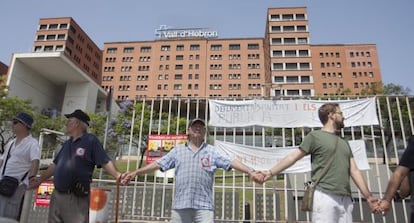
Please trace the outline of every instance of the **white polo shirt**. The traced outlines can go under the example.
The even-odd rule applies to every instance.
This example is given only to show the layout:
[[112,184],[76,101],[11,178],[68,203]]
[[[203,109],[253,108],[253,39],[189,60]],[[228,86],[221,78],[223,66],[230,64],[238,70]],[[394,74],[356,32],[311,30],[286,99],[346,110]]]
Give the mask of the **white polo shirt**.
[[[0,169],[0,179],[3,177],[3,169],[5,164],[9,149],[11,149],[9,158],[7,162],[6,168],[4,174],[4,176],[9,176],[14,177],[19,180],[23,177],[25,173],[29,171],[31,167],[31,162],[34,160],[40,160],[40,152],[39,148],[38,141],[30,135],[22,139],[18,145],[15,144],[15,139],[11,141],[6,145],[5,150],[3,154],[0,159],[2,160],[2,165]],[[29,184],[28,175],[27,175],[22,183]]]

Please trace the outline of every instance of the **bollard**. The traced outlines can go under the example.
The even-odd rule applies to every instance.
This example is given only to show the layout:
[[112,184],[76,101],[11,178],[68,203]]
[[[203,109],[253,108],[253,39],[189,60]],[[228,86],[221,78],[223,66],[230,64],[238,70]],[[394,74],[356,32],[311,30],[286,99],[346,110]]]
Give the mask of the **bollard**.
[[245,214],[244,218],[246,220],[242,222],[244,223],[250,223],[251,221],[250,222],[251,217],[250,210],[250,205],[247,201],[244,206],[245,210]]
[[107,222],[109,217],[108,215],[109,203],[111,199],[111,190],[107,189],[99,188],[91,188],[90,199],[89,223]]

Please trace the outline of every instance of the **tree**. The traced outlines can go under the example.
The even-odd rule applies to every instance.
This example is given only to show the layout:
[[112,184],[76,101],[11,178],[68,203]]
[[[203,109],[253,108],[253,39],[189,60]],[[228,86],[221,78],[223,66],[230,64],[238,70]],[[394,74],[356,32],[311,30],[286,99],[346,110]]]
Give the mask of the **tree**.
[[[135,110],[135,116],[134,125],[132,126],[133,134],[131,142],[133,148],[139,148],[148,134],[149,134],[151,113],[150,110],[145,108],[143,103],[135,103],[135,108],[133,101],[126,100],[120,103],[120,110],[114,122],[113,131],[117,138],[118,144],[118,149],[122,150],[122,144],[123,145],[128,145],[130,141],[131,128],[132,122],[132,118]],[[157,116],[158,112],[154,111],[153,113],[153,117]],[[118,151],[118,154],[121,155],[121,151]],[[139,140],[141,133],[141,141]],[[141,126],[141,121],[142,123],[142,129]]]
[[7,95],[7,86],[5,84],[6,81],[4,77],[0,77],[0,97],[1,99],[6,97]]
[[383,93],[383,85],[382,87],[381,82],[372,82],[371,85],[361,90],[360,94],[363,95],[382,95]]
[[383,89],[384,95],[409,95],[409,94],[411,91],[412,90],[407,87],[404,87],[400,85],[391,83],[383,85]]

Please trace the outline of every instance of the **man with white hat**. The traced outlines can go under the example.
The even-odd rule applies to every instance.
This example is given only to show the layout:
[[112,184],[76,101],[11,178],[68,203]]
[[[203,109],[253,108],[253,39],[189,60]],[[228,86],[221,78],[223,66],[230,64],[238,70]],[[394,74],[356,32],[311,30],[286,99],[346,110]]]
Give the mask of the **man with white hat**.
[[33,122],[33,118],[28,114],[24,112],[19,112],[12,120],[12,131],[15,135],[15,138],[6,145],[5,150],[0,159],[0,179],[4,181],[8,178],[13,180],[13,178],[18,182],[16,190],[10,194],[0,194],[0,217],[2,217],[19,220],[22,201],[26,190],[29,185],[29,180],[35,177],[38,171],[39,166],[40,154],[39,146],[37,140],[33,138],[30,132]]

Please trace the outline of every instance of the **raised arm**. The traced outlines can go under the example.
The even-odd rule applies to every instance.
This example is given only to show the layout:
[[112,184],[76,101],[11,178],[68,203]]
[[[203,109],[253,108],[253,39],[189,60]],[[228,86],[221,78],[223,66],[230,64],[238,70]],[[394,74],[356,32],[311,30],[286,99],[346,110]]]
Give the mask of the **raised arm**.
[[154,172],[154,171],[159,169],[160,167],[160,166],[157,162],[153,162],[143,167],[130,172],[128,172],[122,175],[121,184],[126,184],[130,182],[135,176],[147,173]]
[[302,149],[298,148],[293,151],[286,156],[278,163],[267,171],[264,171],[265,177],[264,176],[264,181],[266,181],[273,176],[278,174],[289,167],[293,165],[298,160],[302,158],[306,155],[304,151]]
[[121,174],[116,168],[112,161],[107,162],[106,164],[102,165],[102,168],[113,177],[116,179],[120,178]]
[[231,164],[231,167],[235,169],[244,173],[248,174],[251,179],[257,183],[263,183],[263,178],[264,178],[263,174],[247,166],[240,161],[236,159],[234,159]]

